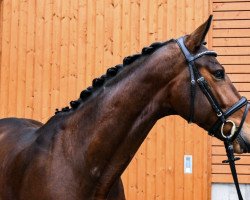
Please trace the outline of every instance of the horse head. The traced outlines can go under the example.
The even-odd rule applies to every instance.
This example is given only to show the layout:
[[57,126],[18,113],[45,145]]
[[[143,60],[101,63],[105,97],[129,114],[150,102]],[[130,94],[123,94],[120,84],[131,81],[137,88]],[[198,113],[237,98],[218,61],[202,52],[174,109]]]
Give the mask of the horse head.
[[170,89],[172,94],[170,97],[172,112],[180,115],[189,121],[195,123],[204,129],[208,131],[210,135],[214,136],[224,141],[228,139],[233,142],[234,152],[241,153],[250,152],[250,118],[248,114],[249,106],[247,99],[241,96],[234,86],[225,72],[224,67],[220,64],[216,58],[217,54],[213,51],[209,51],[205,46],[204,40],[211,25],[212,15],[209,19],[192,33],[176,40],[177,44],[175,45],[177,54],[175,55],[178,60],[177,64],[173,67],[179,72],[172,81]]

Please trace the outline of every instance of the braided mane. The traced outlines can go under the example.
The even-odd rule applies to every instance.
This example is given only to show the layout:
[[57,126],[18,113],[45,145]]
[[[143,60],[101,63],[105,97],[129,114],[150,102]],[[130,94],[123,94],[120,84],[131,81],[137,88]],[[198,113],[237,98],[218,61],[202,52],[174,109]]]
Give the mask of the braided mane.
[[92,86],[90,86],[86,89],[81,92],[78,100],[71,101],[70,103],[70,107],[68,106],[61,109],[63,110],[56,109],[55,114],[57,114],[63,112],[68,112],[72,110],[76,110],[82,102],[83,102],[96,90],[102,86],[105,82],[118,74],[123,68],[132,63],[143,56],[152,54],[154,52],[161,47],[173,41],[173,39],[170,40],[165,42],[157,42],[153,43],[148,47],[144,47],[141,52],[141,53],[126,57],[123,60],[123,64],[120,64],[115,66],[108,69],[107,70],[106,74],[105,74],[98,78],[93,79],[92,84]]

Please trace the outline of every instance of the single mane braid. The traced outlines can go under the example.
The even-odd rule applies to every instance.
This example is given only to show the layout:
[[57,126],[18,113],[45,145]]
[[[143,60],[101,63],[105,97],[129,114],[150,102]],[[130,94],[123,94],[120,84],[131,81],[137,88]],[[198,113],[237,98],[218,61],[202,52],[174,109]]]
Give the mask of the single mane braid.
[[83,102],[89,97],[90,97],[93,92],[102,86],[106,81],[115,76],[126,66],[131,64],[143,56],[146,56],[151,54],[161,47],[174,40],[172,39],[166,42],[157,42],[153,43],[148,47],[144,47],[141,52],[141,54],[135,54],[131,56],[128,56],[123,59],[123,64],[119,64],[113,67],[107,69],[106,74],[105,74],[98,78],[93,79],[92,84],[93,85],[84,90],[80,93],[80,99],[76,100],[70,102],[70,107],[67,107],[61,109],[63,110],[56,109],[55,114],[57,114],[63,112],[68,112],[72,110],[76,110],[82,102]]

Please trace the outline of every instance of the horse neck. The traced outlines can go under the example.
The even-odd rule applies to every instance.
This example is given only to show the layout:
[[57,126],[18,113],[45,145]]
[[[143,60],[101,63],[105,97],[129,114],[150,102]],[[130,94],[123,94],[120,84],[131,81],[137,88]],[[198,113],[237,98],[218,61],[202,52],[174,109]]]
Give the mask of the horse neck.
[[122,71],[114,78],[97,91],[82,105],[75,111],[66,115],[63,123],[65,127],[60,140],[66,154],[72,161],[74,168],[78,167],[82,174],[83,181],[80,182],[86,187],[97,186],[95,196],[106,196],[114,180],[121,175],[145,138],[150,130],[159,118],[168,114],[166,98],[167,94],[167,84],[173,76],[173,68],[169,66],[174,64],[174,59],[170,59],[171,49],[172,44],[169,45],[162,47],[147,58],[136,61]]

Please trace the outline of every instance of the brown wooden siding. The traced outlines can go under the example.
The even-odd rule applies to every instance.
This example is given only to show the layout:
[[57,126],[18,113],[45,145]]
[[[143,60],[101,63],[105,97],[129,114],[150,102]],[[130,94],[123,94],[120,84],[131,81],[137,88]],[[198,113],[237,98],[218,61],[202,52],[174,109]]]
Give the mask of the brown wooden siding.
[[[70,100],[78,98],[80,91],[91,84],[92,79],[104,73],[108,67],[121,63],[123,57],[140,51],[142,47],[156,41],[161,41],[183,35],[192,31],[208,18],[210,7],[210,0],[185,0],[181,1],[175,0],[95,0],[70,0],[66,1],[60,0],[2,0],[3,8],[1,13],[2,17],[1,36],[2,53],[0,83],[0,117],[14,116],[31,118],[45,122],[54,112],[56,108],[66,106]],[[162,200],[192,200],[209,199],[210,191],[210,138],[200,129],[193,125],[189,125],[178,117],[169,117],[159,121],[146,139],[123,176],[127,200],[151,200],[155,199]],[[193,174],[183,174],[183,164],[184,154],[193,155]]]
[[[230,78],[240,93],[250,99],[250,1],[243,1],[213,0],[213,7],[214,20],[213,27],[213,49],[216,50],[219,55],[218,59],[224,66]],[[222,165],[221,161],[226,159],[225,154],[225,150],[222,143],[216,139],[212,139],[212,182],[233,182],[230,172],[229,166]],[[250,183],[250,154],[241,156],[241,161],[237,161],[237,171],[239,175],[239,181],[242,183]]]
[[[0,1],[0,62],[1,64],[2,52],[2,35],[1,32],[2,34],[2,30],[3,16],[3,3],[4,2]],[[1,66],[0,68],[0,78],[1,76]]]

